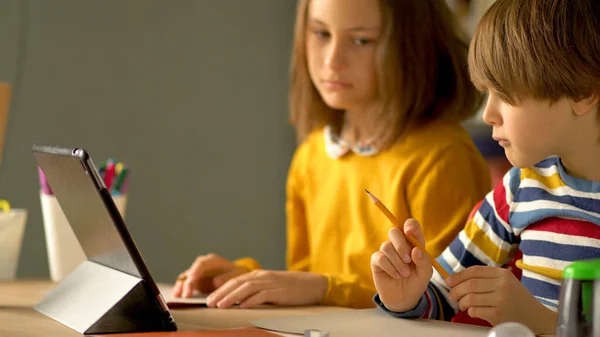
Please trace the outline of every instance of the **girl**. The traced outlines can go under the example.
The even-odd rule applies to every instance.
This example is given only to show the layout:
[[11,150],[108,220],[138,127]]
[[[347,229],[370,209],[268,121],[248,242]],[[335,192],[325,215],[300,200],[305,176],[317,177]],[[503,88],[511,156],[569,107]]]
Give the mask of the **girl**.
[[174,289],[174,296],[190,297],[195,290],[214,291],[207,300],[210,307],[227,308],[237,303],[243,308],[265,303],[296,305],[322,304],[360,308],[374,307],[373,298],[375,291],[370,269],[370,255],[386,238],[391,225],[371,202],[363,189],[368,189],[380,198],[400,219],[414,217],[423,223],[425,237],[430,253],[437,257],[461,229],[470,211],[490,187],[489,172],[483,159],[459,122],[473,115],[481,102],[481,98],[469,82],[466,66],[466,45],[459,39],[450,13],[443,0],[395,1],[351,0],[300,0],[298,4],[291,72],[290,105],[292,123],[296,128],[300,144],[291,163],[287,185],[287,271],[264,271],[254,259],[246,258],[232,262],[213,254],[198,257],[191,267],[180,275]]

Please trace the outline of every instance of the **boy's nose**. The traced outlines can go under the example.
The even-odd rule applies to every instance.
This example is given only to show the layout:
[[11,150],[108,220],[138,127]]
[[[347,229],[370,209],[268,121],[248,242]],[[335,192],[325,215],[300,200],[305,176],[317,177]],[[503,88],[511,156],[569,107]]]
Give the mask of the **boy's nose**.
[[498,99],[489,94],[483,114],[483,121],[487,124],[493,126],[498,126],[502,125],[502,118],[498,108]]

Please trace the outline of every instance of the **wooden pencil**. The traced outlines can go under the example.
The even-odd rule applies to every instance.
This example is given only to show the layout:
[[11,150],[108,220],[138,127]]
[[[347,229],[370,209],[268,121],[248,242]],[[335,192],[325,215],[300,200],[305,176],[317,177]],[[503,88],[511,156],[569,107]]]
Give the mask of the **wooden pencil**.
[[[405,236],[408,241],[414,246],[418,248],[425,254],[429,257],[433,266],[440,274],[444,279],[449,276],[448,272],[440,265],[412,235]],[[365,189],[366,192],[374,203],[389,220],[404,233],[403,226],[400,222],[389,210],[381,201]]]

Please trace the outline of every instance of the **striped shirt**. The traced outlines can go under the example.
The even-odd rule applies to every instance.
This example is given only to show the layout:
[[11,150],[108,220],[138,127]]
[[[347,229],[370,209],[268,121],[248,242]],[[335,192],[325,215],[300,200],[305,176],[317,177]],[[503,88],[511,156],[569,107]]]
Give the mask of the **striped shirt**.
[[[558,157],[550,157],[531,168],[521,169],[513,168],[505,176],[502,183],[487,195],[465,227],[437,260],[451,275],[471,266],[483,265],[500,267],[510,262],[518,251],[522,251],[522,258],[515,262],[522,271],[521,282],[535,298],[548,308],[557,311],[562,272],[567,265],[575,261],[600,257],[600,183],[583,180],[568,175]],[[450,320],[458,310],[458,304],[448,299],[449,289],[435,270],[431,282],[416,308],[408,312],[391,314],[400,317],[419,317]],[[387,311],[376,295],[375,302]]]

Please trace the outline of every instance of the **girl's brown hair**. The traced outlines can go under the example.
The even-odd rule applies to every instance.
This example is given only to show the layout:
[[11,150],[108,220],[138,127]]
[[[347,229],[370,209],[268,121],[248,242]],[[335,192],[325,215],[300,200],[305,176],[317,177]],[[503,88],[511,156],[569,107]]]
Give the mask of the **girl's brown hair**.
[[481,20],[476,30],[470,47],[469,56],[470,75],[476,86],[482,91],[490,89],[498,93],[500,98],[510,104],[518,104],[519,100],[526,98],[555,102],[563,97],[576,100],[600,94],[600,30],[597,25],[600,21],[600,0],[498,0],[490,8]]
[[[443,0],[379,0],[384,28],[377,54],[378,106],[373,113],[378,147],[384,148],[396,141],[409,126],[440,120],[458,122],[473,116],[482,103],[482,97],[469,80],[467,65],[467,45],[461,38],[452,13]],[[343,120],[343,113],[327,106],[310,79],[306,56],[306,31],[309,0],[298,0],[294,42],[290,73],[290,93],[289,97],[290,121],[296,127],[298,141],[302,141],[312,130],[329,124],[339,131]]]

